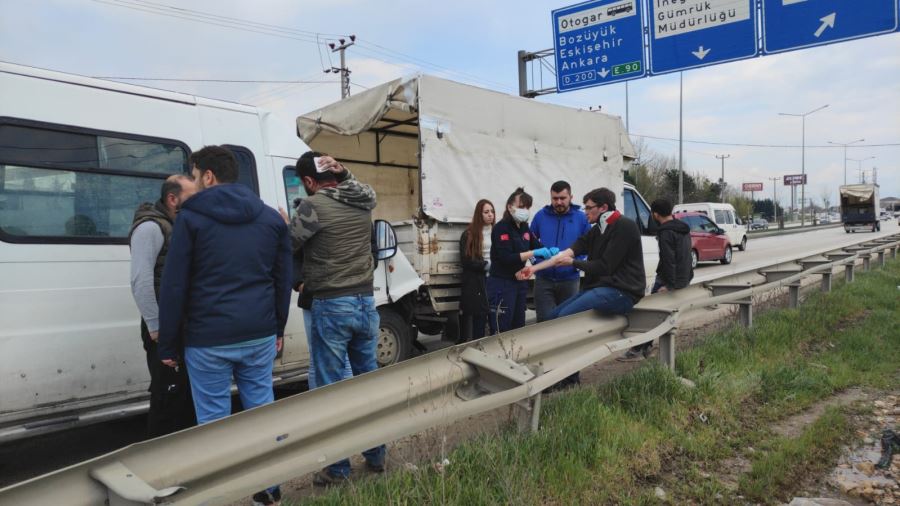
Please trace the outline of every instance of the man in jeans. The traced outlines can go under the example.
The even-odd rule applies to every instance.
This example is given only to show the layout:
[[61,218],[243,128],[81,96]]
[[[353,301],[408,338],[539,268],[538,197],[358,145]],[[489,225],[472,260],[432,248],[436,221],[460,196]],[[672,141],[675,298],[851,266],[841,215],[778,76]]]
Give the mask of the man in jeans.
[[[575,267],[585,273],[582,291],[564,302],[552,312],[550,319],[566,316],[593,309],[605,314],[626,315],[644,295],[645,285],[645,275],[640,232],[636,223],[615,210],[615,194],[607,188],[600,188],[591,191],[583,197],[584,209],[590,222],[597,225],[578,239],[572,246],[546,261],[523,269],[516,276],[521,279],[526,279],[536,272],[559,265]],[[564,380],[563,384],[580,383],[580,376],[576,373]],[[578,256],[587,254],[587,260],[576,260]]]
[[[571,203],[571,187],[567,181],[557,181],[550,187],[551,204],[544,207],[535,214],[530,226],[532,234],[538,238],[544,246],[555,252],[569,248],[577,239],[588,232],[591,226],[585,214],[578,205]],[[557,306],[578,292],[580,277],[579,272],[574,266],[557,266],[537,273],[534,285],[534,299],[538,323],[548,319]]]
[[[376,350],[379,331],[379,318],[373,298],[374,262],[371,249],[372,229],[372,211],[377,203],[373,188],[358,181],[339,163],[331,157],[315,152],[307,152],[297,160],[296,171],[309,197],[302,200],[290,225],[294,249],[303,251],[303,283],[301,291],[312,291],[312,335],[310,352],[318,386],[325,386],[343,379],[344,361],[348,355],[354,376],[377,369]],[[326,486],[346,481],[350,474],[350,460],[344,459],[315,474],[314,484]],[[385,446],[381,445],[363,452],[369,470],[380,473],[384,470]]]
[[[218,146],[207,146],[191,155],[192,170],[199,192],[183,203],[174,227],[162,279],[160,298],[160,328],[158,356],[166,366],[179,368],[178,343],[183,340],[184,360],[189,374],[198,424],[205,424],[231,415],[231,382],[234,377],[244,410],[273,402],[272,374],[274,358],[281,347],[290,304],[291,278],[291,246],[288,228],[278,212],[264,204],[249,187],[238,183],[238,164],[230,149]],[[280,490],[276,486],[253,495],[254,503],[273,504],[280,500]]]

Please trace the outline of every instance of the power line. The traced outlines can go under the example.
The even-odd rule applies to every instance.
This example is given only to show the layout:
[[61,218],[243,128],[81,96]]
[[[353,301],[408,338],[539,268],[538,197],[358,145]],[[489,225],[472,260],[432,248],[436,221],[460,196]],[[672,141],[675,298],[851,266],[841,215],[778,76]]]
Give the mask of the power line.
[[[741,147],[770,148],[800,148],[802,145],[788,145],[740,143],[692,140],[684,139],[683,142],[687,143],[711,145]],[[638,134],[629,134],[634,137],[658,140],[678,142],[677,138],[671,138]],[[862,144],[856,145],[853,147],[895,147],[900,146],[900,143],[884,143],[882,144]],[[806,145],[807,148],[836,148],[840,146],[826,145]]]
[[226,79],[204,79],[182,78],[146,77],[102,76],[89,76],[97,79],[118,80],[151,81],[197,82],[230,83],[272,84],[312,84],[331,83],[336,81],[320,80],[248,80]]

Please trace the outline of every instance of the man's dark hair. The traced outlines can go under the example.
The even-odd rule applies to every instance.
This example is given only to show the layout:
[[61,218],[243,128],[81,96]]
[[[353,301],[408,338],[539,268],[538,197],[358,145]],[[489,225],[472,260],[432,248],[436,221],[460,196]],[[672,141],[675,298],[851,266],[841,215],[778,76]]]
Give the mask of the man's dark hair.
[[325,154],[314,151],[308,151],[298,158],[295,168],[296,174],[299,178],[309,177],[317,181],[335,181],[337,180],[333,172],[330,171],[319,173],[315,164],[314,159],[318,157],[325,156]]
[[569,183],[562,180],[560,180],[553,183],[550,188],[551,192],[558,193],[563,191],[567,189],[571,195],[571,187]]
[[160,200],[165,203],[167,195],[171,194],[175,196],[176,198],[179,197],[183,189],[179,181],[180,181],[181,177],[187,177],[185,176],[179,176],[168,179],[161,185]]
[[517,197],[518,197],[520,205],[530,209],[533,203],[533,197],[525,191],[523,187],[519,187],[508,197],[504,211],[504,219],[512,219],[511,215],[508,210],[508,205],[514,205]]
[[606,204],[609,210],[615,210],[615,202],[616,198],[614,193],[607,188],[603,187],[592,190],[583,196],[583,203],[585,203],[589,200],[600,206]]
[[663,217],[667,217],[672,214],[673,206],[671,202],[665,199],[660,198],[653,201],[651,205],[651,212],[654,212]]
[[239,173],[237,161],[232,151],[222,146],[211,145],[203,148],[191,154],[190,161],[192,168],[196,166],[202,173],[208,170],[212,172],[219,183],[234,183],[238,181]]

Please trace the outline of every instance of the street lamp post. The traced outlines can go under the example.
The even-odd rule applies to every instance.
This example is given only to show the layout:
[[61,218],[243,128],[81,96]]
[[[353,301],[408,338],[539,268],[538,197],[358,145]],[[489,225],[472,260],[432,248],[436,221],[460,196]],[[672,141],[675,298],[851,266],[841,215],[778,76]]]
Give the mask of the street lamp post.
[[[828,107],[829,103],[822,106],[808,112],[799,114],[791,113],[778,113],[779,115],[788,116],[801,117],[802,121],[802,125],[801,168],[804,181],[805,179],[805,117]],[[801,187],[801,228],[804,224],[805,220],[804,210],[805,190],[805,180]]]
[[848,184],[847,183],[847,146],[860,142],[862,142],[866,139],[863,138],[847,143],[842,143],[838,142],[828,141],[829,144],[838,145],[843,147],[844,165],[844,185]]

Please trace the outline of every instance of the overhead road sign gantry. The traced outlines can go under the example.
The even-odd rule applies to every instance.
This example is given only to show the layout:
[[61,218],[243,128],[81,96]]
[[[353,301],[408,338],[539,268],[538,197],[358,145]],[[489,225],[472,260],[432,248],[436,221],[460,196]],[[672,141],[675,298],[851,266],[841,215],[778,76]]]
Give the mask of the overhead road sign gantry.
[[552,11],[555,59],[558,91],[563,92],[646,76],[646,66],[643,47],[643,30],[640,0],[595,0]]
[[763,54],[771,54],[838,42],[892,32],[898,30],[898,11],[900,4],[895,0],[762,0],[763,20]]
[[689,69],[758,56],[757,29],[757,11],[753,0],[648,0],[650,8],[648,12],[649,32],[650,74],[659,74]]

